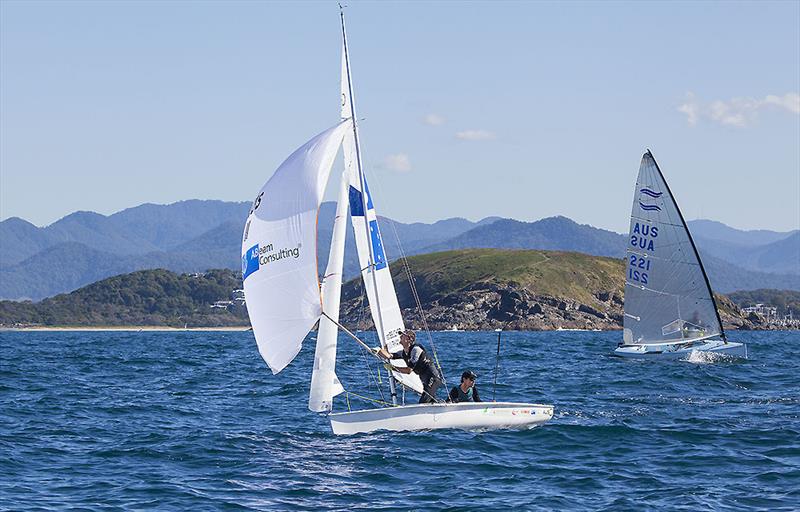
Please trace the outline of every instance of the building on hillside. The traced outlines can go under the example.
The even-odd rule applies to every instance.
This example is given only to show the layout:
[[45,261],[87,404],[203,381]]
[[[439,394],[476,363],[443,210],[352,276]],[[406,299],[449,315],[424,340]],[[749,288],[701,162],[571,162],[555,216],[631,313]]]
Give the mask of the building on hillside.
[[240,306],[245,304],[245,297],[243,289],[235,289],[231,294],[231,301],[235,304]]
[[777,307],[768,306],[764,304],[758,303],[753,306],[745,307],[742,311],[746,313],[755,313],[763,317],[769,321],[773,321],[778,319]]

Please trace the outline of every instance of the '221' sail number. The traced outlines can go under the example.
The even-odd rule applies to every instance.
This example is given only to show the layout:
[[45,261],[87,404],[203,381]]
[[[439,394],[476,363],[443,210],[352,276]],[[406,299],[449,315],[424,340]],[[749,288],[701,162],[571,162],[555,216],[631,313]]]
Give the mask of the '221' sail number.
[[648,272],[651,266],[651,260],[639,257],[635,255],[630,255],[628,277],[632,280],[644,284],[648,283]]

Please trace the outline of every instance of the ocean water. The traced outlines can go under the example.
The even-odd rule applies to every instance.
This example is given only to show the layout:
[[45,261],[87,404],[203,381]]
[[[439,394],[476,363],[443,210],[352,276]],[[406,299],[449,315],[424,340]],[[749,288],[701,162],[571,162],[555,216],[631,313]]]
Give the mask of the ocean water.
[[[503,333],[497,399],[554,404],[556,417],[548,424],[528,431],[442,431],[333,436],[326,418],[306,410],[313,343],[307,342],[298,359],[279,375],[272,375],[258,355],[251,332],[0,332],[0,510],[80,509],[85,510],[477,510],[800,510],[800,332],[736,332],[730,338],[749,343],[751,359],[743,362],[697,358],[690,361],[632,361],[609,357],[621,333],[575,332],[509,332]],[[436,347],[451,385],[467,366],[477,372],[481,396],[491,400],[496,346],[496,333],[433,333]],[[340,339],[339,375],[347,390],[377,398],[375,367],[352,341]],[[352,396],[353,409],[370,406]],[[336,398],[338,410],[347,409],[346,399]]]

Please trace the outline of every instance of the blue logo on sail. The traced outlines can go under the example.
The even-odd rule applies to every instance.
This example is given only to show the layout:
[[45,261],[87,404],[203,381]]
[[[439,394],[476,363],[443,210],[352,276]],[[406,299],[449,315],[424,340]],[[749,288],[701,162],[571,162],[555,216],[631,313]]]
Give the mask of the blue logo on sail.
[[242,272],[243,280],[247,278],[251,274],[259,269],[259,245],[257,244],[246,251],[246,252],[242,257]]
[[645,187],[645,188],[640,189],[640,192],[652,198],[658,198],[662,196],[664,192],[656,192],[650,189]]
[[646,211],[661,211],[660,207],[656,205],[651,205],[645,204],[640,201],[639,204],[641,208],[642,209]]

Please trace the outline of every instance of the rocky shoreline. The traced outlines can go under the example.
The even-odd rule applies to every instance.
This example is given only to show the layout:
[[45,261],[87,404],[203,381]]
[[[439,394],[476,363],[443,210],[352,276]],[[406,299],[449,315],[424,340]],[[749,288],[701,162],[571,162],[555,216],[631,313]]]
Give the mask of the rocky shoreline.
[[[433,330],[552,330],[569,329],[592,330],[621,330],[623,323],[623,296],[618,290],[599,291],[591,305],[576,300],[537,294],[516,283],[511,282],[504,286],[489,282],[473,284],[460,292],[454,292],[422,303],[425,319],[429,328]],[[717,297],[725,330],[757,330],[770,329],[756,316],[744,317],[733,303],[725,297]],[[341,312],[341,320],[345,325],[364,330],[375,328],[365,305],[360,296],[343,301]],[[416,306],[412,304],[401,304],[403,317],[407,326],[417,329],[424,327],[423,317]]]

